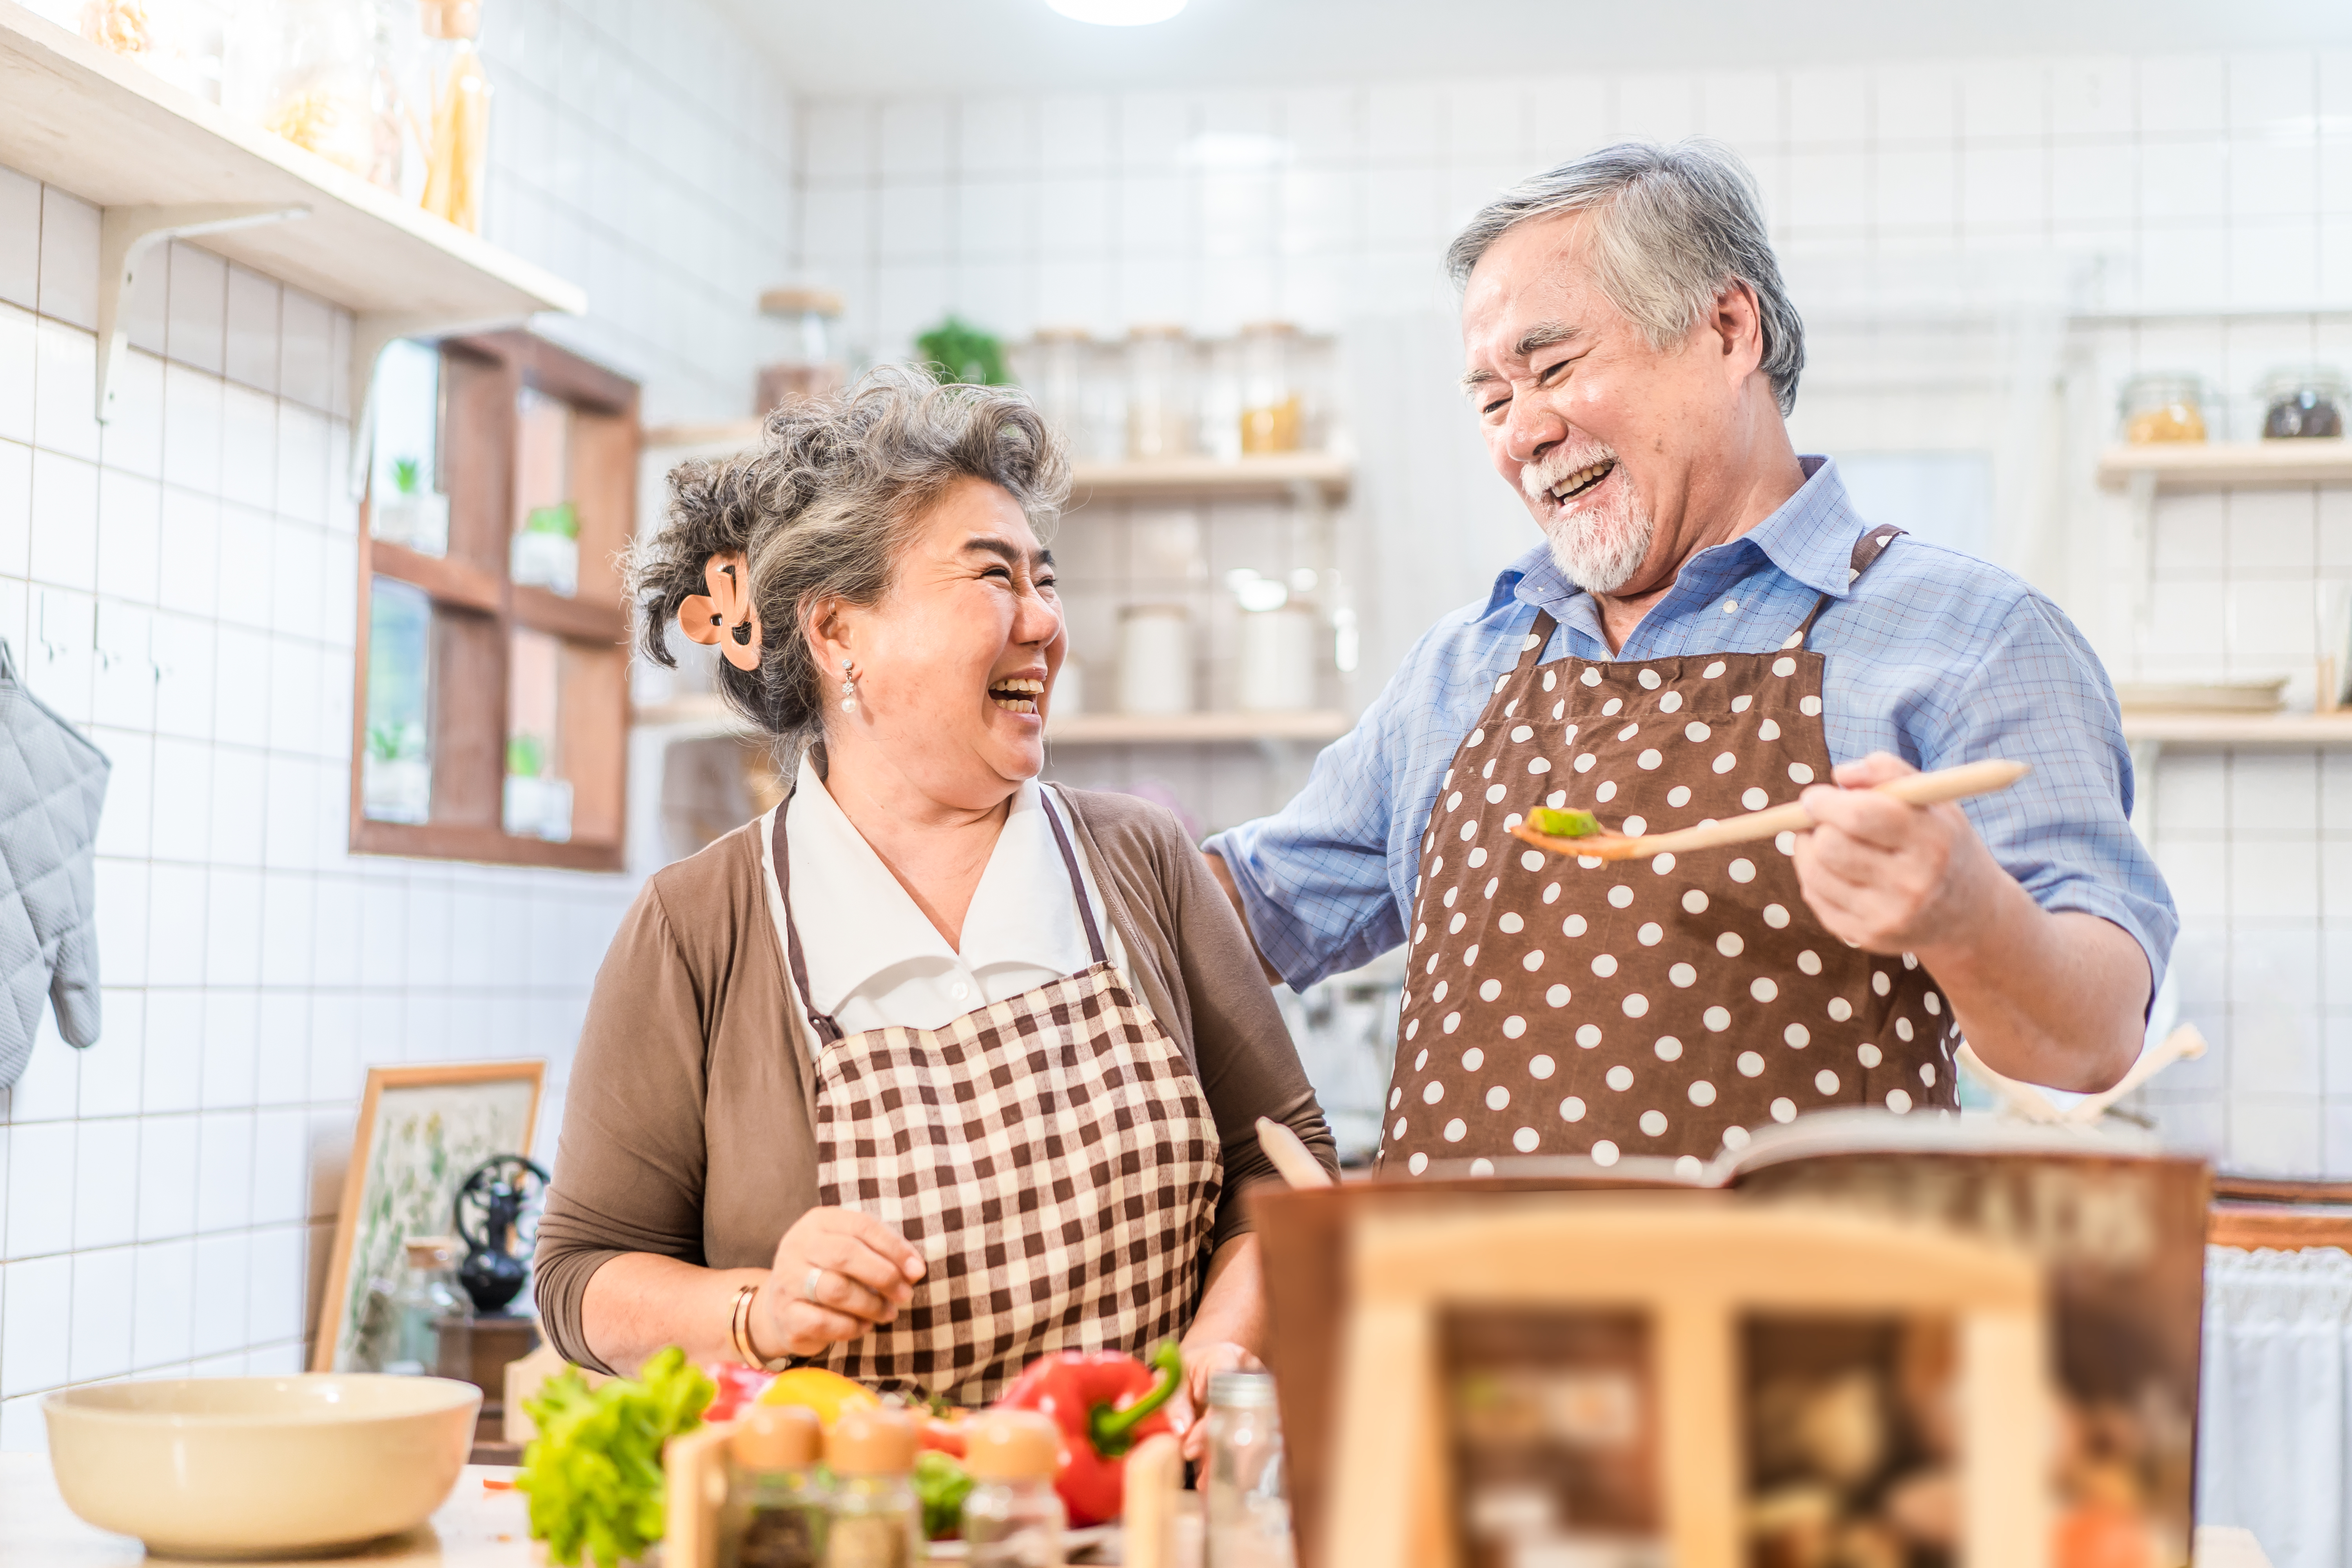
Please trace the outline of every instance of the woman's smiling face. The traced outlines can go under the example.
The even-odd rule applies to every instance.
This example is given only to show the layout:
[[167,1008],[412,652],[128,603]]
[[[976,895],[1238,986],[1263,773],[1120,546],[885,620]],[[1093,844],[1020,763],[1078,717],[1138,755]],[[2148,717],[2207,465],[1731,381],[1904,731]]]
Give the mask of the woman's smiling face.
[[[1043,768],[1045,712],[1066,646],[1052,561],[1019,505],[1003,487],[973,477],[958,480],[931,505],[896,559],[892,586],[881,602],[870,607],[841,606],[813,628],[828,698],[826,734],[835,744],[866,742],[931,800],[971,810],[991,807]],[[841,658],[853,660],[856,706],[841,707]]]

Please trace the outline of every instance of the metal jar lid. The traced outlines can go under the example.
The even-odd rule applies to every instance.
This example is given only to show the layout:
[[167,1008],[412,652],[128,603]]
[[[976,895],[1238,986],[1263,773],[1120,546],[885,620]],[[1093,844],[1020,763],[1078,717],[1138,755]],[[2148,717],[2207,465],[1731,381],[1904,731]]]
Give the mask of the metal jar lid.
[[1209,1386],[1209,1402],[1213,1407],[1239,1408],[1273,1408],[1276,1404],[1275,1384],[1271,1375],[1265,1373],[1229,1372],[1212,1374]]

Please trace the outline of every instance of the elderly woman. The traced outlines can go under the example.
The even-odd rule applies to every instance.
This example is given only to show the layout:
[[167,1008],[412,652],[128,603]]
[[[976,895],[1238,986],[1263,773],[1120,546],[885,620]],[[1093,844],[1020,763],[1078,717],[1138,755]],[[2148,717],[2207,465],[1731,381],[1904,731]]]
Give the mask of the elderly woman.
[[1066,639],[1044,529],[1068,486],[1058,443],[1021,395],[881,372],[841,399],[777,412],[751,455],[674,472],[668,519],[631,560],[646,652],[667,664],[667,626],[718,649],[720,689],[792,767],[785,803],[647,881],[602,966],[569,1082],[557,1173],[539,1237],[537,1295],[549,1337],[574,1363],[624,1369],[673,1342],[698,1358],[815,1362],[858,1378],[970,1403],[989,1399],[1039,1352],[1183,1339],[1194,1408],[1211,1370],[1250,1364],[1265,1333],[1260,1264],[1237,1194],[1271,1170],[1254,1127],[1270,1116],[1332,1163],[1332,1142],[1242,926],[1171,814],[1128,796],[1040,786],[1045,721]]

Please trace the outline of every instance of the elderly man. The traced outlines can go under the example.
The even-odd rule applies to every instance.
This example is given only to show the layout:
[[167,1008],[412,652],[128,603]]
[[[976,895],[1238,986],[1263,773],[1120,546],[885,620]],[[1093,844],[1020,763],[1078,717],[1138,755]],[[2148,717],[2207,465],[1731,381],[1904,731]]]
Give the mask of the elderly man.
[[[1290,805],[1206,846],[1272,972],[1299,987],[1407,942],[1407,980],[1380,1158],[1411,1172],[1515,1153],[1704,1158],[1745,1146],[1753,1131],[1827,1108],[1952,1109],[1959,1038],[2000,1073],[2068,1089],[2105,1088],[2131,1063],[2178,921],[2158,873],[2127,825],[2132,781],[2112,690],[2094,653],[2057,607],[2009,574],[1858,515],[1828,459],[1797,455],[1785,427],[1803,362],[1801,324],[1785,292],[1750,179],[1727,151],[1696,143],[1608,147],[1498,196],[1454,239],[1446,259],[1463,295],[1464,388],[1499,474],[1523,500],[1546,540],[1500,574],[1489,596],[1441,620]],[[1666,830],[1799,799],[1821,826],[1760,845],[1604,865],[1537,853],[1507,833],[1537,804],[1591,809],[1625,833]],[[1909,772],[2001,756],[2033,767],[2013,790],[1956,805],[1912,807],[1864,788]]]

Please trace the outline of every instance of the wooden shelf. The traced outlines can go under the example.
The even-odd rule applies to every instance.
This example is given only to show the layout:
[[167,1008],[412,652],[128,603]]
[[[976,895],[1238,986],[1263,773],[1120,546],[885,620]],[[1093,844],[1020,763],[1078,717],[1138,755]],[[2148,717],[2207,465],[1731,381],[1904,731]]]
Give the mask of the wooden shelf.
[[2123,714],[2122,728],[2127,744],[2151,742],[2165,745],[2245,748],[2322,748],[2352,746],[2352,710],[2332,713],[2213,714],[2126,712]]
[[[1270,741],[1327,742],[1347,732],[1354,721],[1343,711],[1317,710],[1291,712],[1196,712],[1174,715],[1079,714],[1048,721],[1047,741],[1066,745],[1155,744],[1192,744]],[[752,733],[715,695],[700,695],[635,708],[632,718],[635,726],[674,728],[700,734]]]
[[2292,439],[2245,443],[2179,443],[2111,447],[2101,454],[2097,473],[2099,484],[2111,490],[2127,490],[2141,475],[2158,491],[2246,488],[2275,488],[2352,482],[2352,440]]
[[117,295],[146,246],[173,234],[356,313],[353,384],[362,389],[377,348],[393,336],[434,334],[516,323],[542,310],[578,314],[587,304],[582,290],[258,126],[249,124],[10,0],[0,4],[0,163],[105,208],[100,325],[102,382]]
[[1352,480],[1352,464],[1344,457],[1322,451],[1246,456],[1234,460],[1198,457],[1109,463],[1081,462],[1074,465],[1073,507],[1092,500],[1288,497],[1307,487],[1329,501],[1345,499]]
[[1303,710],[1287,712],[1196,712],[1171,715],[1079,714],[1047,722],[1047,740],[1066,744],[1178,744],[1271,741],[1328,742],[1346,733],[1354,721],[1339,710]]
[[[1351,486],[1353,468],[1349,458],[1325,451],[1248,456],[1234,459],[1195,457],[1126,462],[1078,462],[1073,465],[1072,510],[1092,500],[1105,500],[1194,498],[1289,498],[1307,486],[1328,501],[1343,500]],[[661,426],[647,430],[646,449],[711,455],[740,450],[759,438],[760,420]]]

